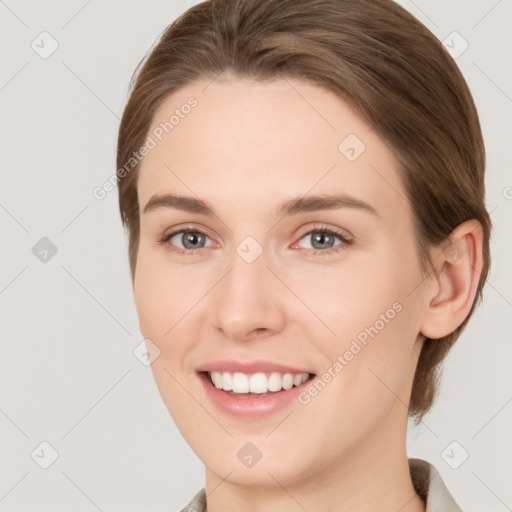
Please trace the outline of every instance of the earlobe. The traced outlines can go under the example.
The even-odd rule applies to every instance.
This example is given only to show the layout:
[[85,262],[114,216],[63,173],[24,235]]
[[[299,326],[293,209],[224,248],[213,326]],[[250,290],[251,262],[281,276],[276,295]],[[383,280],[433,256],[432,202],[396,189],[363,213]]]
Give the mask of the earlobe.
[[448,239],[436,249],[434,259],[435,269],[430,276],[434,282],[433,291],[428,303],[421,328],[421,334],[431,339],[439,339],[451,333],[462,323],[469,313],[474,302],[483,265],[483,230],[481,224],[476,220],[472,219],[462,223],[453,231]]

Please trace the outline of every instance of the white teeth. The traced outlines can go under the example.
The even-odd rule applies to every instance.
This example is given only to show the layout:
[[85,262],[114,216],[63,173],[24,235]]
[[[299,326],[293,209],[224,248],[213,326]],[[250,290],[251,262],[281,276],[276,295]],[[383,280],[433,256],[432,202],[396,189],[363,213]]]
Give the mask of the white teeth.
[[269,376],[267,387],[268,385],[268,390],[273,392],[280,391],[282,387],[282,376],[280,373],[274,372]]
[[218,372],[211,372],[210,375],[212,381],[216,388],[221,389],[223,388],[223,379],[222,374],[221,374]]
[[293,387],[294,375],[293,375],[289,373],[285,373],[283,377],[283,388],[286,390],[290,389]]
[[214,385],[218,389],[222,389],[225,391],[232,391],[235,393],[248,393],[263,394],[269,392],[276,392],[282,389],[288,390],[305,382],[309,377],[309,373],[302,373],[298,374],[273,372],[268,375],[262,372],[249,375],[239,372],[232,373],[226,372],[213,371],[208,373]]
[[257,373],[250,376],[249,381],[249,391],[252,393],[264,393],[268,391],[267,386],[267,381],[266,377],[264,373]]
[[249,393],[249,380],[247,375],[239,372],[234,372],[232,380],[232,389],[234,393]]
[[229,391],[233,389],[232,377],[231,373],[225,371],[222,375],[222,388],[227,391]]

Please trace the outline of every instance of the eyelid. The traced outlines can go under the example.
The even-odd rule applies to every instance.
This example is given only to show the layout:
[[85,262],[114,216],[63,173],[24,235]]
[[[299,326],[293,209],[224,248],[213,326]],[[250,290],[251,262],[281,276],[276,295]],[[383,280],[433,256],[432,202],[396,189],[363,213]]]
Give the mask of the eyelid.
[[[298,240],[311,233],[317,231],[327,231],[337,235],[343,238],[347,241],[353,241],[353,236],[349,232],[343,229],[331,227],[325,224],[318,223],[308,228],[304,228],[304,231],[298,236]],[[196,231],[207,235],[210,239],[214,239],[208,229],[203,226],[198,226],[191,224],[187,224],[183,225],[179,225],[165,231],[161,238],[165,238],[171,235],[175,235],[182,231]]]
[[297,239],[297,241],[301,239],[305,236],[314,232],[328,232],[340,237],[344,242],[348,243],[352,243],[354,237],[346,230],[340,228],[328,226],[329,225],[319,223],[312,226],[306,229]]
[[177,247],[175,247],[170,244],[170,240],[175,236],[181,233],[190,232],[199,233],[207,237],[213,241],[213,247],[216,243],[213,237],[209,235],[209,230],[203,227],[204,226],[199,227],[189,224],[184,225],[179,225],[164,231],[164,233],[157,240],[157,245],[162,246],[170,253],[186,256],[194,256],[203,249],[211,248],[211,246],[202,247],[195,249],[184,249]]
[[[331,227],[325,224],[318,223],[303,230],[291,247],[296,246],[301,239],[310,234],[316,232],[326,232],[338,237],[341,243],[325,250],[319,249],[303,249],[308,254],[321,254],[326,255],[334,253],[345,248],[353,243],[353,236],[346,230],[336,227]],[[163,235],[159,238],[158,243],[164,245],[168,244],[170,239],[180,233],[191,232],[196,232],[206,236],[216,244],[214,237],[210,236],[209,230],[203,226],[199,226],[190,224],[179,225],[165,231]],[[193,255],[202,249],[206,249],[208,247],[202,247],[195,249],[183,249],[174,247],[166,249],[172,252],[177,252],[181,254]]]
[[181,232],[198,232],[203,234],[207,236],[212,240],[214,240],[214,238],[209,230],[205,227],[192,224],[185,224],[183,225],[179,225],[164,231],[163,235],[159,238],[163,239],[168,237],[172,237]]

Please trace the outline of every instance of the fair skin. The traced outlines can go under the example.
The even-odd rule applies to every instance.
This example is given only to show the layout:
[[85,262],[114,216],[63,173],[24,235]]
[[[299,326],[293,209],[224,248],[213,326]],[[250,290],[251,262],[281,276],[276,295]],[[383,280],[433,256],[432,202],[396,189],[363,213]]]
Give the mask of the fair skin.
[[[141,211],[155,194],[174,194],[204,200],[214,212],[213,216],[163,206],[141,213],[140,242],[133,288],[141,333],[158,347],[161,353],[151,366],[162,397],[180,432],[205,465],[208,512],[247,511],[358,511],[421,512],[426,508],[412,486],[406,453],[407,405],[424,334],[437,339],[451,332],[466,318],[474,298],[481,261],[482,231],[476,220],[461,224],[453,234],[467,247],[461,258],[448,258],[440,248],[431,249],[436,269],[425,278],[420,266],[413,231],[413,218],[393,152],[345,102],[323,88],[295,79],[259,83],[234,78],[189,84],[165,99],[153,119],[150,132],[193,96],[199,103],[142,161],[137,189]],[[195,368],[214,359],[250,360],[265,359],[307,369],[320,376],[349,348],[352,341],[398,302],[402,308],[324,388],[305,405],[296,401],[273,416],[247,421],[219,410],[208,399]],[[347,206],[275,216],[276,207],[291,198],[342,193],[370,205],[372,209]],[[181,234],[164,243],[157,242],[164,234],[188,227],[205,234],[194,255],[180,253],[189,250]],[[355,134],[367,147],[355,161],[349,161],[337,148],[347,134]],[[312,230],[333,229],[352,241],[348,244],[335,236],[332,244],[313,253]],[[249,264],[235,250],[249,235],[259,243],[263,253]],[[241,463],[236,453],[249,441],[263,454],[261,460],[250,468]]]

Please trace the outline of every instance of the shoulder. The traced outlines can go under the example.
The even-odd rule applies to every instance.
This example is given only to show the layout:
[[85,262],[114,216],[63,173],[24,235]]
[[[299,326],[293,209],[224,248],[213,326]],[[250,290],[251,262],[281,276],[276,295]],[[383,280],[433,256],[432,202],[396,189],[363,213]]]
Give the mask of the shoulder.
[[197,492],[197,493],[186,507],[179,512],[205,512],[206,508],[206,499],[205,490],[204,488]]
[[462,512],[462,510],[455,501],[442,479],[436,468],[430,463],[422,459],[410,458],[409,463],[411,478],[416,491],[426,502],[426,512]]

